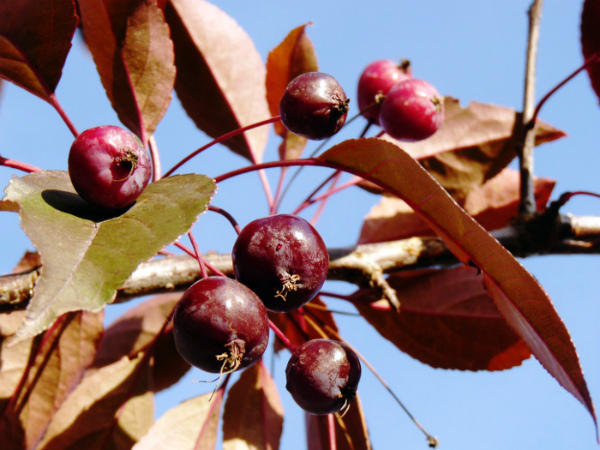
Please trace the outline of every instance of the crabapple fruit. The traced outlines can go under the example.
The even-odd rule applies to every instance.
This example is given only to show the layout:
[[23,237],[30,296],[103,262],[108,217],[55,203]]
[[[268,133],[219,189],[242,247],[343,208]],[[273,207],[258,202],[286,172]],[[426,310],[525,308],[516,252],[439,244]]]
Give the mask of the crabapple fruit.
[[345,343],[327,339],[315,339],[307,342],[294,351],[286,367],[286,388],[300,407],[311,414],[320,415],[335,413],[346,409],[355,397],[361,375],[361,365],[358,356]]
[[373,61],[366,67],[359,78],[357,92],[357,100],[359,109],[364,117],[375,124],[379,124],[379,115],[382,101],[393,86],[399,82],[412,78],[412,72],[408,61],[399,62],[388,59]]
[[226,373],[251,366],[260,359],[268,345],[269,333],[268,317],[266,308],[254,292],[236,280],[219,276],[211,276],[198,281],[188,288],[177,305],[173,317],[173,331],[176,348],[182,357],[190,364],[205,371],[213,373]]
[[280,214],[258,219],[251,222],[243,228],[233,246],[232,257],[236,279],[256,292],[268,309],[275,312],[288,312],[298,308],[313,299],[322,287],[327,275],[329,258],[325,243],[313,226],[302,217],[286,214]]
[[418,141],[428,138],[438,130],[443,121],[443,99],[432,85],[426,81],[412,78],[398,83],[390,90],[381,104],[380,123],[384,131],[393,138],[404,141]]
[[296,77],[288,84],[280,102],[279,108],[282,122],[287,129],[297,134],[312,140],[322,140],[330,137],[339,131],[345,122],[349,108],[349,102],[343,89],[333,76],[320,72],[307,72]]
[[149,182],[151,173],[151,163],[148,153],[137,136],[130,132],[117,126],[108,125],[88,129],[79,134],[71,146],[68,161],[68,169],[71,181],[76,191],[83,199],[92,204],[106,209],[117,210],[131,205],[143,191]]

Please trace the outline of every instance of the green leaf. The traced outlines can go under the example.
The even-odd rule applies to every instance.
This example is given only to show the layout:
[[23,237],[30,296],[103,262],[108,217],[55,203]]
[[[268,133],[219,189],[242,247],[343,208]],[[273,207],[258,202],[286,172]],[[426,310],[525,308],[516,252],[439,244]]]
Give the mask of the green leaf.
[[14,337],[18,340],[33,336],[48,328],[58,316],[66,312],[80,310],[99,311],[116,296],[116,291],[139,264],[149,259],[166,245],[171,243],[188,230],[206,208],[216,190],[214,181],[203,175],[190,174],[166,178],[149,185],[130,209],[115,217],[84,202],[74,191],[67,172],[59,171],[47,171],[12,179],[6,191],[7,199],[17,202],[21,208],[21,224],[42,257],[43,267],[32,298],[28,306],[26,319]]

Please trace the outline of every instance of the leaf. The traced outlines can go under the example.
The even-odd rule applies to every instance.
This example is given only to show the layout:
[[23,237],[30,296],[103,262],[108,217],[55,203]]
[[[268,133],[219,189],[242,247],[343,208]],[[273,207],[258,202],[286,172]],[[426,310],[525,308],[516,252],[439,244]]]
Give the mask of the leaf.
[[[260,56],[249,36],[231,17],[215,6],[203,0],[172,0],[165,6],[165,13],[175,46],[175,58],[177,70],[175,88],[182,105],[197,127],[213,138],[237,129],[266,119],[270,117],[265,97],[265,68]],[[240,155],[252,161],[260,162],[266,145],[268,131],[265,126],[225,141],[224,145]]]
[[0,448],[10,448],[14,442],[23,442],[24,448],[33,448],[41,438],[54,414],[73,388],[78,384],[87,368],[92,362],[103,331],[103,313],[76,312],[63,315],[44,335],[43,339],[31,354],[26,370],[3,413],[0,423]]
[[19,207],[17,203],[3,199],[4,200],[0,200],[0,211],[17,212],[19,212]]
[[231,388],[226,399],[223,421],[223,450],[260,449],[278,449],[283,425],[283,408],[273,379],[261,360],[256,364],[242,372],[237,382]]
[[332,148],[318,158],[333,168],[347,171],[365,178],[407,202],[444,241],[447,246],[462,263],[478,267],[484,275],[484,284],[490,296],[508,323],[527,344],[542,366],[569,392],[582,402],[596,422],[594,407],[579,362],[577,354],[566,327],[555,310],[549,297],[529,272],[500,244],[455,203],[445,190],[409,155],[394,144],[382,140],[370,138],[346,141]]
[[49,102],[54,93],[62,74],[62,70],[78,23],[74,0],[14,0],[0,2],[0,73],[0,77],[5,78],[35,95]]
[[116,217],[90,206],[77,196],[65,171],[47,171],[12,179],[6,191],[8,199],[19,203],[21,210],[21,225],[39,251],[43,261],[43,267],[28,307],[26,320],[14,337],[19,340],[30,337],[46,329],[57,317],[66,312],[78,310],[99,311],[116,296],[116,291],[139,264],[147,260],[190,228],[200,214],[204,212],[215,191],[215,183],[206,176],[192,174],[166,178],[149,185],[130,209]]
[[170,102],[175,78],[173,43],[170,39],[169,30],[162,13],[155,0],[144,0],[136,3],[105,0],[79,0],[85,40],[92,54],[103,85],[115,111],[122,123],[139,136],[145,144],[156,128],[166,111]]
[[[371,450],[372,448],[363,410],[359,395],[353,401],[347,413],[341,418],[334,416],[336,439],[336,446],[337,450]],[[330,450],[327,416],[317,416],[309,414],[305,414],[306,424],[307,448],[310,450]]]
[[[471,102],[466,109],[461,107],[459,101],[447,96],[444,101],[445,115],[444,123],[433,136],[425,140],[412,143],[395,141],[387,135],[383,138],[396,144],[420,162],[440,184],[456,198],[462,198],[471,190],[481,185],[495,176],[515,158],[515,132],[520,114],[511,108],[475,102]],[[536,146],[564,137],[565,133],[539,120],[536,130]]]
[[402,309],[400,315],[390,308],[376,308],[374,304],[382,296],[371,289],[358,290],[352,297],[352,302],[366,320],[384,337],[389,340],[401,350],[418,360],[435,368],[466,370],[504,370],[519,365],[532,355],[529,349],[508,325],[484,289],[481,276],[476,269],[462,266],[454,269],[428,271],[416,273],[396,274],[389,277],[388,281],[401,300]]
[[[517,216],[520,196],[519,189],[520,179],[517,171],[510,169],[504,169],[501,173],[484,184],[468,193],[465,199],[458,203],[487,230],[496,230],[510,225],[513,218]],[[379,203],[373,207],[365,219],[359,239],[360,244],[389,241],[403,239],[414,236],[426,236],[434,234],[430,227],[403,201],[396,197],[388,196],[383,196]],[[554,180],[534,177],[534,193],[538,212],[544,211],[549,200],[555,184]]]
[[15,274],[23,272],[27,272],[35,269],[41,267],[42,263],[38,252],[34,252],[26,251],[17,264],[13,269],[12,273]]
[[[138,417],[136,427],[140,427],[139,420],[146,424],[143,435],[149,430],[153,420],[153,406],[148,407],[148,397],[151,401],[152,397],[147,391],[147,386],[149,373],[148,360],[142,357],[131,359],[125,357],[118,361],[95,371],[88,372],[53,417],[45,434],[37,449],[42,450],[58,450],[82,448],[89,450],[108,448],[121,449],[129,449],[134,444],[136,437],[128,434],[126,430],[131,430],[131,412],[129,402],[133,401],[133,407],[137,406]],[[149,396],[145,399],[139,399],[140,396]]]
[[207,450],[216,448],[218,425],[223,397],[223,391],[219,389],[211,400],[211,393],[195,397],[185,401],[165,412],[156,422],[147,434],[131,450],[161,450],[170,448],[180,450]]
[[[310,24],[305,24],[292,30],[280,44],[269,53],[266,64],[266,96],[271,116],[279,115],[279,108],[280,100],[289,82],[302,73],[318,71],[318,65],[314,47],[306,33],[306,27]],[[274,128],[277,135],[281,136],[284,140],[280,147],[280,159],[294,159],[300,157],[308,139],[288,131],[280,122],[275,122]]]
[[94,367],[99,368],[115,362],[124,356],[135,358],[141,352],[147,349],[149,345],[154,345],[153,350],[152,381],[151,390],[155,392],[165,389],[176,383],[190,369],[190,365],[181,358],[175,347],[171,321],[161,335],[157,336],[162,329],[165,321],[170,320],[170,316],[181,296],[179,293],[158,296],[145,301],[139,305],[129,309],[107,328],[105,335],[94,362]]
[[[596,0],[584,0],[581,19],[581,43],[583,56],[587,60],[600,51],[600,32],[598,25],[600,22],[600,1]],[[600,99],[600,59],[596,59],[593,63],[588,64],[586,68],[593,90]]]

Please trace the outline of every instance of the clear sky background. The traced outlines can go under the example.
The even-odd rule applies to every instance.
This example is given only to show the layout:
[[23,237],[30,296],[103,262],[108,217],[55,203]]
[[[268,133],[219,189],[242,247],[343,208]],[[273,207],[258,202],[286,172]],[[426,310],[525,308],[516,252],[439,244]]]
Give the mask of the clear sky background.
[[[416,76],[431,81],[443,95],[458,97],[465,106],[471,100],[518,108],[522,104],[528,1],[481,2],[477,0],[377,1],[326,2],[311,0],[288,2],[266,0],[236,2],[220,0],[213,2],[233,16],[254,40],[263,59],[294,27],[312,21],[308,33],[316,48],[321,70],[338,78],[350,98],[355,96],[356,82],[365,65],[379,58],[409,58]],[[339,317],[342,333],[372,362],[411,411],[431,433],[439,437],[443,449],[583,449],[597,449],[593,423],[586,409],[552,379],[534,358],[520,367],[500,373],[469,373],[434,370],[397,350],[357,317]],[[600,192],[600,106],[585,74],[580,75],[551,99],[543,110],[540,118],[570,134],[568,138],[537,148],[535,174],[559,180],[553,198],[565,191],[582,190]],[[573,337],[593,399],[600,405],[600,332],[596,326],[600,315],[599,256],[545,256],[522,261],[547,290]],[[0,107],[0,154],[47,169],[65,169],[72,136],[50,105],[5,82]],[[583,62],[578,38],[582,1],[546,0],[543,12],[539,53],[537,99]],[[92,59],[76,38],[56,94],[80,131],[96,125],[119,124],[101,87]],[[424,438],[366,369],[359,389],[376,449],[427,448]],[[378,198],[357,189],[346,192],[330,202],[317,227],[330,247],[352,245],[356,241],[363,217]],[[209,140],[195,128],[175,98],[156,135],[165,169]],[[222,184],[214,204],[230,211],[242,225],[267,213],[264,197],[256,176],[252,174]],[[284,389],[285,352],[278,357],[266,356],[278,384],[286,413],[282,449],[302,448],[304,416]],[[0,273],[8,272],[30,245],[14,214],[0,214]],[[229,251],[235,238],[233,230],[218,215],[206,214],[194,229],[202,250]],[[214,177],[246,162],[223,148],[214,148],[184,168]],[[182,400],[202,392],[203,386],[190,382],[194,379],[207,379],[206,374],[194,369],[178,386],[157,397],[157,416]],[[281,212],[289,212],[306,193],[302,186],[322,180],[322,173],[306,171]],[[600,200],[577,197],[563,211],[581,215],[600,215]],[[345,128],[339,138],[357,137],[363,126],[361,121]],[[5,187],[13,171],[0,167],[0,185]],[[351,293],[354,287],[333,282],[328,288]],[[115,319],[124,306],[108,307],[108,321]],[[276,139],[272,139],[265,159],[274,158]],[[331,301],[331,307],[352,310],[341,301]],[[354,101],[351,114],[358,112]]]

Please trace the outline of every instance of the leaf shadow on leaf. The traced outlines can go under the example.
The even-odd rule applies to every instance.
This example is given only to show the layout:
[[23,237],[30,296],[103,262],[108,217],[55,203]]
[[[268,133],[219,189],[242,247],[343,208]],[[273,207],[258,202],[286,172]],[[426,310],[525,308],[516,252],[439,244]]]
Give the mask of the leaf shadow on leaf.
[[43,190],[41,194],[43,199],[47,204],[60,211],[85,220],[89,220],[97,223],[118,217],[132,207],[132,205],[120,210],[107,210],[101,209],[90,204],[78,195],[70,192],[53,189]]

